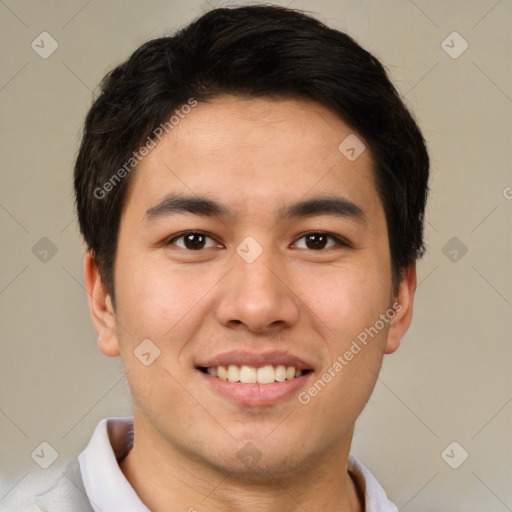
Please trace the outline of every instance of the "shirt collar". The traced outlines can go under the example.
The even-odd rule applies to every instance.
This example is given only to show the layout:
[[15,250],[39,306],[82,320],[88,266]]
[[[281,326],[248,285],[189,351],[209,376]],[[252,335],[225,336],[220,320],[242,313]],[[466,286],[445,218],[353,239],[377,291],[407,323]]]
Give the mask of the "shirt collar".
[[78,457],[85,490],[95,512],[151,512],[143,503],[120,469],[119,463],[129,451],[133,443],[133,417],[104,418],[97,426],[93,435],[87,447]]
[[365,508],[366,512],[398,512],[398,508],[388,499],[384,490],[369,470],[353,456],[349,454],[348,466],[348,470],[354,479],[358,488],[360,489],[364,497],[365,503]]

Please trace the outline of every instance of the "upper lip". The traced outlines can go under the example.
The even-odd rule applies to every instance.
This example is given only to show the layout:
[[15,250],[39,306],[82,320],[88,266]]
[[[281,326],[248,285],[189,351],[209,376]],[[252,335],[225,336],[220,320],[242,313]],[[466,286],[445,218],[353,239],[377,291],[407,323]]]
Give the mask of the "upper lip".
[[314,369],[311,364],[298,357],[287,352],[279,351],[272,351],[255,353],[246,351],[232,350],[234,351],[225,352],[218,354],[197,364],[197,367],[204,368],[233,365],[241,366],[243,365],[255,367],[260,367],[268,365],[278,366],[276,365],[292,366],[298,369],[303,370]]

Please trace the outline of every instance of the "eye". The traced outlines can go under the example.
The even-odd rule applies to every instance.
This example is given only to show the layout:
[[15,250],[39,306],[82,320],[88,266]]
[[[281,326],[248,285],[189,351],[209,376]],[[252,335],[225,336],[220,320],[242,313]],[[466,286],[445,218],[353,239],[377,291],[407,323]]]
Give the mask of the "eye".
[[[210,236],[203,232],[199,231],[187,231],[176,235],[166,241],[164,245],[175,245],[181,249],[198,252],[204,249],[215,247],[223,247]],[[309,249],[315,251],[320,251],[338,246],[339,247],[350,247],[349,243],[334,235],[326,232],[319,231],[307,233],[301,236],[298,240],[305,240],[304,247],[297,247],[300,249]],[[329,240],[332,241],[331,245],[327,245]],[[296,247],[298,242],[294,243]],[[208,246],[208,239],[210,242]],[[181,243],[176,242],[181,241]]]
[[[298,240],[304,239],[306,247],[298,247],[301,248],[310,249],[316,251],[327,249],[337,246],[341,246],[348,247],[349,244],[338,237],[329,233],[325,232],[313,232],[302,235]],[[330,239],[335,242],[330,246],[326,247],[328,239]]]
[[[206,234],[202,232],[198,231],[187,231],[172,237],[165,242],[165,245],[176,245],[181,248],[186,250],[199,251],[203,249],[212,247],[219,246],[219,244],[215,242],[213,238]],[[183,241],[182,245],[175,243],[176,241],[182,239]],[[209,246],[206,243],[208,239],[212,241]]]

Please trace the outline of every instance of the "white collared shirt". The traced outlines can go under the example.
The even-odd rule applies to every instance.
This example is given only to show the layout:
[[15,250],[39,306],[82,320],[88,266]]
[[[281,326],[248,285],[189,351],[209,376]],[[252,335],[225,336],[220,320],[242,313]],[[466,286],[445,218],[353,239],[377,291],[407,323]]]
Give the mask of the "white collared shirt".
[[[124,475],[119,466],[118,460],[122,459],[131,448],[133,441],[133,417],[104,418],[97,426],[93,435],[87,447],[79,456],[79,462],[84,486],[88,497],[95,512],[151,512],[142,502]],[[366,512],[398,512],[398,508],[388,499],[383,489],[368,469],[350,455],[348,463],[348,469],[365,498]]]

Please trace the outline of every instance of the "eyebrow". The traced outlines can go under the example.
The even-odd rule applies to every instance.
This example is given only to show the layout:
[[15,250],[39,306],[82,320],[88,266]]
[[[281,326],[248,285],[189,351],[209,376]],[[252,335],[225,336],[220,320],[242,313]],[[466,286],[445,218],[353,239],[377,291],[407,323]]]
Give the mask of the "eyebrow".
[[[363,209],[353,202],[344,197],[335,195],[315,197],[290,204],[279,210],[278,215],[280,220],[294,218],[304,218],[325,215],[344,218],[350,218],[360,222],[367,223],[367,218]],[[212,199],[202,196],[191,196],[180,194],[169,194],[160,202],[146,211],[144,219],[147,222],[177,214],[191,214],[206,217],[223,217],[232,219],[236,218],[234,212],[224,205]]]

